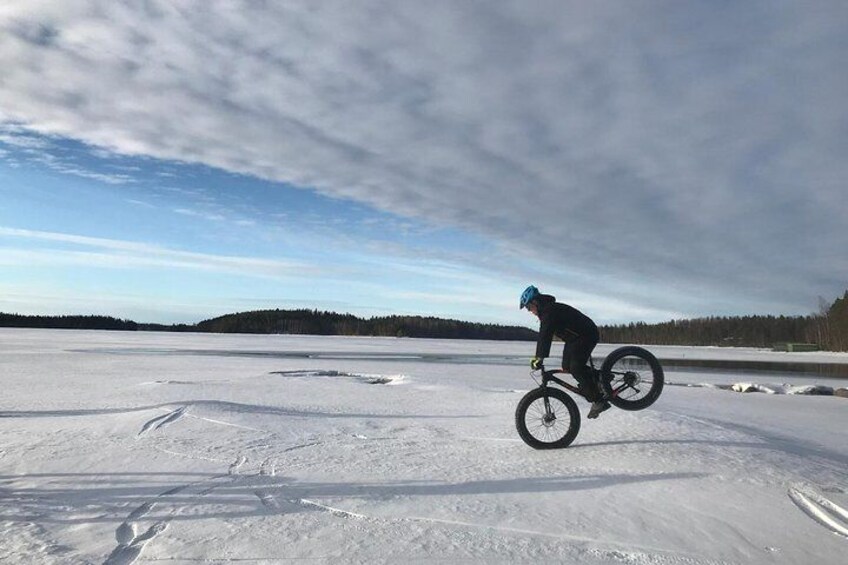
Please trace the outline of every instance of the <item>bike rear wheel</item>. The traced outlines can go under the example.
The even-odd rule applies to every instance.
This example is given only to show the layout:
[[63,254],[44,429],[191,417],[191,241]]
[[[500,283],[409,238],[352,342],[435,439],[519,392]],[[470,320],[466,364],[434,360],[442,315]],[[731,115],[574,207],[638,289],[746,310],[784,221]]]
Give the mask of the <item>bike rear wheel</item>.
[[[557,388],[545,387],[535,389],[529,392],[520,400],[515,412],[515,423],[519,435],[526,444],[535,449],[548,449],[565,448],[573,442],[579,432],[580,424],[580,413],[573,399],[563,391]],[[546,409],[545,400],[546,396],[550,409]]]
[[632,411],[645,409],[659,398],[664,385],[664,372],[659,362],[653,354],[643,348],[634,346],[629,346],[617,349],[608,355],[601,368],[601,374],[603,385],[609,398],[610,403],[619,408]]

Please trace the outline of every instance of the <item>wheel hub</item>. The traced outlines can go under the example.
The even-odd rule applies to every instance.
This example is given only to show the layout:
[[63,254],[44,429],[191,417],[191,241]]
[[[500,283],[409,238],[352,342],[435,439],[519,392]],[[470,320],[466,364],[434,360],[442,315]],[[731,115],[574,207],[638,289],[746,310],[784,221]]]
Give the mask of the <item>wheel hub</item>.
[[641,383],[641,379],[640,375],[636,372],[632,371],[627,371],[624,376],[624,381],[626,385],[630,387],[634,387]]

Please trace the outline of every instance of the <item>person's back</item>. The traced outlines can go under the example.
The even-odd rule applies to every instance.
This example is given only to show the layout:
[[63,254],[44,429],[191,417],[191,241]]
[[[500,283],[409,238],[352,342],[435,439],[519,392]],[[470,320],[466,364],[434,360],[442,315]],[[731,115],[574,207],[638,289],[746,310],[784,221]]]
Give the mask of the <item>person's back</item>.
[[535,357],[531,361],[531,366],[535,369],[543,366],[543,359],[549,356],[553,337],[558,336],[566,343],[563,352],[562,368],[572,374],[578,382],[582,393],[593,405],[588,417],[594,418],[610,406],[603,398],[600,386],[594,371],[587,364],[599,339],[598,329],[593,320],[572,306],[557,302],[554,296],[540,293],[534,286],[529,286],[522,295],[519,308],[526,308],[540,319],[540,327]]
[[537,301],[538,307],[538,315],[540,322],[540,335],[537,345],[536,357],[549,357],[551,342],[555,335],[567,343],[575,339],[582,337],[594,338],[596,343],[598,339],[598,329],[594,322],[587,316],[577,309],[569,305],[557,302],[554,296],[539,293]]

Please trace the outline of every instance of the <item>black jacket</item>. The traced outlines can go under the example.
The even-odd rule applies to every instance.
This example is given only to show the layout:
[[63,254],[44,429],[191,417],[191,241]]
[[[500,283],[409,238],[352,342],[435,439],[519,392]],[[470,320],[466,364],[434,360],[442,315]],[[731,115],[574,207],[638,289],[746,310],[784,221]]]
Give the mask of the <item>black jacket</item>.
[[578,310],[568,305],[556,302],[555,297],[549,295],[541,294],[538,299],[539,305],[538,313],[540,320],[540,327],[536,353],[536,357],[544,358],[549,356],[552,340],[555,334],[567,343],[580,337],[586,337],[597,342],[598,338],[598,329],[594,322],[587,316]]

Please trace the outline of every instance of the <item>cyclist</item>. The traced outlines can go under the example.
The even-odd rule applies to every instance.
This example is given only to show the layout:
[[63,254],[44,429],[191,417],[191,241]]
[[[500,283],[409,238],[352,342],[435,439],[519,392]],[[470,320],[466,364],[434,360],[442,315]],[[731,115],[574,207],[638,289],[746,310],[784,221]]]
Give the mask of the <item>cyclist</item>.
[[526,308],[540,319],[540,327],[535,356],[531,360],[531,369],[536,370],[544,370],[543,361],[550,354],[551,342],[555,334],[565,342],[562,364],[564,370],[571,373],[578,382],[581,393],[593,404],[587,418],[597,418],[600,413],[611,407],[605,399],[596,372],[587,365],[593,350],[599,340],[599,333],[596,324],[587,316],[571,306],[557,302],[554,296],[543,294],[532,284],[522,294],[520,300],[520,309]]

